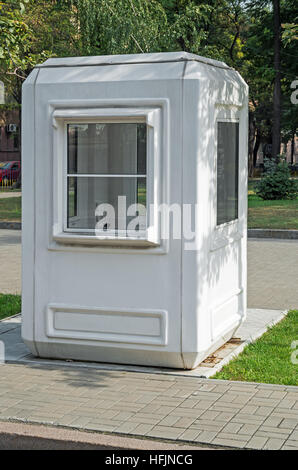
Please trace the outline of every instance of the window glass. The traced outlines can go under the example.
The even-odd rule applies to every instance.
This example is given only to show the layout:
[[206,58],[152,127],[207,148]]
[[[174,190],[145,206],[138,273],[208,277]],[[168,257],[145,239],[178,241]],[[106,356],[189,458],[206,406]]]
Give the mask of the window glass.
[[140,123],[106,123],[98,124],[68,124],[68,174],[146,174],[146,124]]
[[230,122],[218,122],[217,162],[217,225],[229,222],[238,218],[238,171],[239,149],[239,124]]
[[[130,230],[132,221],[138,216],[138,222],[133,228],[138,231],[146,229],[146,202],[147,196],[146,173],[146,124],[132,123],[110,123],[106,124],[69,124],[67,129],[68,141],[67,207],[67,228],[80,231],[93,230],[99,227],[103,230]],[[123,212],[123,206],[120,214],[119,196],[125,197],[126,210],[133,204],[141,204],[145,207],[142,213],[138,212],[137,208],[132,208],[129,214]],[[113,208],[116,218],[111,220],[111,212],[107,213],[97,209],[103,204],[108,204]],[[99,223],[104,219],[104,224]]]

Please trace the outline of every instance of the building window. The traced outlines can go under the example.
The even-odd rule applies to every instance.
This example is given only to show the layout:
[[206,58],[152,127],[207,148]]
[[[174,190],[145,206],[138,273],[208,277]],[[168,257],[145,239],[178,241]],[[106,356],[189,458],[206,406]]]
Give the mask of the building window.
[[[134,210],[128,211],[129,214],[135,212],[134,217],[121,210],[136,204],[141,204],[144,208],[144,212],[138,218],[137,231],[146,230],[146,195],[147,189],[146,180],[147,176],[146,169],[146,151],[147,129],[146,123],[131,123],[87,123],[79,124],[75,123],[67,124],[67,219],[66,230],[86,232],[94,231],[96,226],[103,231],[127,231],[133,218],[138,216],[138,206],[133,206]],[[114,211],[115,217],[106,214],[102,205],[110,205]],[[125,206],[119,207],[119,196],[125,202]],[[96,211],[99,206],[103,208],[99,216]],[[100,219],[104,220],[103,225],[99,224]]]
[[217,225],[219,225],[230,222],[238,218],[238,178],[239,156],[239,124],[236,122],[218,122],[217,135],[218,135],[217,144]]
[[18,150],[19,148],[19,135],[18,131],[17,131],[13,133],[13,146],[15,150]]

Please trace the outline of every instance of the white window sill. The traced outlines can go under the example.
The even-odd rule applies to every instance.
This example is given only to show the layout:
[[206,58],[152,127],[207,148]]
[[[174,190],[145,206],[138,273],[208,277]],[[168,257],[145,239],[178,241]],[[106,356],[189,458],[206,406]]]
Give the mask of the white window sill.
[[53,240],[59,243],[73,245],[81,245],[104,246],[108,246],[133,247],[137,248],[146,247],[155,247],[159,246],[159,243],[156,243],[144,238],[130,237],[117,237],[101,236],[87,235],[71,234],[62,232],[57,234],[53,235]]

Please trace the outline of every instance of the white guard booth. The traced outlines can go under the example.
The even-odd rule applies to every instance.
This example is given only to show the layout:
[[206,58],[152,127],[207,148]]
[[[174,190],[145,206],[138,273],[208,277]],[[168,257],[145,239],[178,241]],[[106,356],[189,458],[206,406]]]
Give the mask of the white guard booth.
[[248,88],[239,74],[224,63],[186,53],[150,54],[50,59],[35,68],[25,82],[23,89],[23,235],[22,336],[33,354],[41,357],[170,367],[192,369],[230,338],[246,316],[246,253]]

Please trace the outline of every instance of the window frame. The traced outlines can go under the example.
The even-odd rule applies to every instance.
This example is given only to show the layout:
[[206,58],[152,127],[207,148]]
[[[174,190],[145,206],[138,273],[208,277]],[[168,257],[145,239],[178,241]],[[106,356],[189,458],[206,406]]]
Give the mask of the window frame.
[[[239,212],[240,208],[239,199],[240,195],[239,189],[240,173],[239,168],[240,170],[240,122],[239,117],[231,118],[221,118],[219,117],[216,121],[216,228],[225,227],[225,226],[234,225],[238,222],[239,218]],[[217,197],[218,195],[218,136],[218,123],[223,123],[238,124],[238,157],[237,168],[238,172],[237,179],[237,217],[229,221],[224,222],[220,224],[217,223],[218,217]]]
[[[76,109],[57,109],[53,111],[52,122],[54,131],[53,142],[53,171],[54,169],[53,194],[54,199],[53,206],[53,228],[52,239],[59,243],[74,244],[141,246],[147,247],[160,245],[160,224],[155,210],[149,212],[150,205],[155,208],[158,204],[160,199],[161,183],[159,174],[160,170],[161,136],[161,107],[139,107],[91,108]],[[147,163],[146,174],[146,193],[147,225],[146,230],[140,232],[134,236],[128,236],[127,232],[116,232],[109,230],[94,234],[94,229],[75,229],[67,227],[67,182],[68,178],[67,157],[68,146],[67,129],[68,124],[86,124],[88,123],[145,123],[147,127],[146,158]],[[135,178],[142,177],[136,173]]]
[[[245,145],[243,145],[243,141],[245,133],[246,118],[245,107],[234,104],[218,103],[215,106],[213,125],[214,125],[214,147],[212,171],[214,176],[213,177],[212,192],[213,196],[210,201],[211,221],[211,239],[210,250],[213,252],[243,238],[246,228],[246,203],[243,199],[242,191],[240,189],[243,179],[241,175],[245,177],[246,170],[244,166],[244,161],[246,149]],[[239,124],[239,133],[238,137],[239,141],[238,166],[238,218],[222,224],[217,225],[217,167],[218,145],[218,122],[230,122]]]

